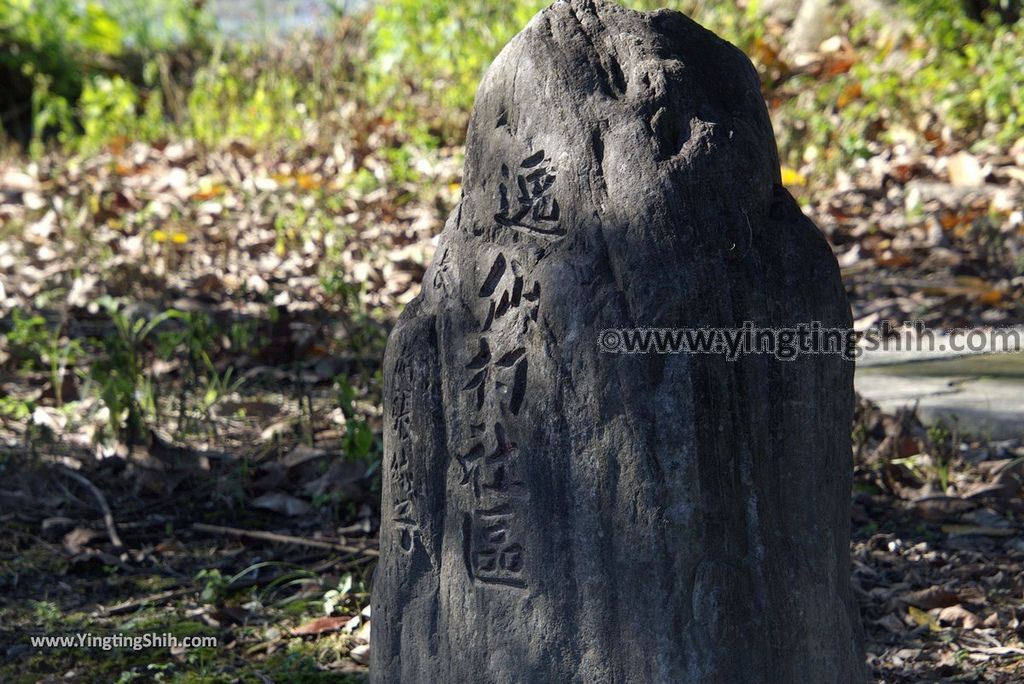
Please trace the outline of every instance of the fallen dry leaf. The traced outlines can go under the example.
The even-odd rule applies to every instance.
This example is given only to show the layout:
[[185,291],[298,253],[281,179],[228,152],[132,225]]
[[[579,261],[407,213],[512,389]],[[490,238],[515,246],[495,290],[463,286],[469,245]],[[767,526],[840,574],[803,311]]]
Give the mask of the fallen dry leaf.
[[328,452],[322,449],[317,449],[303,444],[299,444],[283,459],[283,465],[287,468],[292,468],[309,461],[327,456]]
[[952,606],[957,604],[961,601],[956,594],[941,587],[929,587],[929,588],[913,592],[904,596],[903,599],[907,604],[925,611],[937,608]]
[[952,524],[942,526],[943,531],[952,536],[978,535],[996,537],[1010,537],[1017,535],[1017,530],[1012,528],[992,527],[969,525]]
[[908,606],[908,614],[915,623],[920,626],[928,626],[931,631],[941,631],[941,626],[935,617],[929,613],[913,606]]
[[74,555],[81,553],[85,550],[86,546],[96,539],[103,537],[104,533],[100,531],[82,527],[77,527],[63,537],[63,545],[68,552]]
[[845,87],[840,94],[837,100],[837,107],[841,109],[858,99],[862,94],[862,86],[860,82],[854,82]]
[[253,499],[250,503],[254,508],[259,508],[274,511],[291,517],[308,514],[313,510],[310,504],[296,497],[280,492],[272,492]]
[[938,614],[939,621],[968,629],[974,629],[980,622],[978,617],[958,604],[959,605],[950,606],[943,608]]
[[348,617],[320,617],[312,620],[290,631],[293,636],[300,636],[317,635],[339,631],[349,619]]
[[350,655],[352,660],[361,665],[368,665],[370,656],[370,644],[361,644],[356,646],[351,650]]
[[966,152],[961,152],[948,158],[947,167],[951,183],[957,187],[978,187],[984,183],[984,176],[980,162],[976,157]]

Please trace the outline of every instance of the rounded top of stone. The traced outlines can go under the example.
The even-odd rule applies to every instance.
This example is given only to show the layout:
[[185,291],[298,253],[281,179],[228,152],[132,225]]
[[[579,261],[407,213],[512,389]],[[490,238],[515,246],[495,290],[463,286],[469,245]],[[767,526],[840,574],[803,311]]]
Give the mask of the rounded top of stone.
[[[562,235],[575,232],[567,223],[582,221],[596,209],[608,221],[622,222],[614,216],[638,216],[678,196],[670,211],[680,214],[673,221],[683,226],[699,212],[715,210],[746,230],[746,222],[767,214],[780,173],[774,137],[755,68],[741,51],[679,12],[664,9],[648,13],[628,9],[608,0],[560,0],[538,13],[495,59],[480,85],[469,127],[464,182],[463,219],[484,231],[508,210],[514,218],[524,207],[546,217],[551,198],[558,197],[560,217]],[[538,166],[525,165],[536,157]]]

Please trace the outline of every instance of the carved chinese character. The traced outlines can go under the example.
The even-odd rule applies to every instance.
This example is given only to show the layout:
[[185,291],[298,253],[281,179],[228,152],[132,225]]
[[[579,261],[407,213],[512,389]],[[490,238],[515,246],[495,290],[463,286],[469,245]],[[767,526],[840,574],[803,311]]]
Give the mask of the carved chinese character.
[[471,391],[475,393],[476,399],[476,411],[482,409],[486,394],[486,387],[490,371],[491,354],[489,344],[486,338],[481,338],[479,342],[479,350],[472,360],[466,366],[467,370],[474,371],[473,375],[463,388],[463,391]]
[[446,294],[449,292],[451,279],[450,250],[446,247],[436,268],[433,280],[433,284],[434,288],[443,290]]
[[396,437],[395,456],[391,462],[389,470],[392,486],[392,499],[394,506],[394,522],[399,533],[399,547],[406,554],[412,553],[419,530],[416,508],[417,491],[409,460],[412,436],[412,395],[411,388],[412,382],[411,369],[406,359],[400,358],[396,365],[395,384],[392,395],[391,410],[391,428]]
[[469,576],[477,582],[523,588],[528,585],[523,577],[524,561],[524,552],[522,546],[515,541],[512,529],[514,517],[511,507],[504,505],[486,509],[477,509],[464,517],[464,539]]
[[511,311],[524,307],[523,332],[527,332],[530,322],[536,322],[539,310],[540,282],[534,281],[530,289],[525,289],[525,272],[520,263],[514,259],[507,261],[503,255],[499,253],[492,265],[480,291],[480,297],[490,299],[488,313],[481,332],[489,332],[495,323]]
[[[482,437],[463,455],[457,458],[463,470],[463,477],[460,484],[471,485],[476,499],[486,496],[518,496],[524,494],[524,483],[513,474],[514,459],[518,454],[518,446],[507,439],[503,425],[499,422],[494,425],[494,448],[488,450]],[[483,425],[475,425],[470,427],[475,436],[480,436]]]
[[560,209],[557,199],[550,195],[556,176],[543,149],[522,161],[514,176],[507,165],[502,165],[501,171],[502,179],[499,185],[499,210],[494,219],[501,225],[547,236],[560,236],[565,234],[557,225],[560,215]]
[[463,387],[463,391],[472,391],[476,399],[476,410],[482,410],[488,390],[493,389],[497,392],[497,399],[501,407],[509,411],[514,415],[518,415],[525,399],[528,368],[525,347],[519,347],[504,354],[492,363],[492,356],[487,337],[479,340],[479,351],[465,367],[475,373]]

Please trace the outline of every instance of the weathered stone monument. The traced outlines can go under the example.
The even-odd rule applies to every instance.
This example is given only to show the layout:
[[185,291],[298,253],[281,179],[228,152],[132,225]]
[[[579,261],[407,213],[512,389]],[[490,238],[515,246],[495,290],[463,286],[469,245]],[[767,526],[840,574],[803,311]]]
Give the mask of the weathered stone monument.
[[804,322],[850,327],[850,313],[835,260],[825,240],[782,186],[773,135],[755,71],[741,52],[677,12],[638,13],[601,0],[570,0],[545,9],[502,51],[480,87],[469,131],[462,199],[445,228],[419,297],[408,306],[391,336],[385,360],[385,449],[380,561],[373,588],[371,678],[376,682],[864,682],[858,617],[849,586],[850,431],[853,364],[836,355],[803,355],[789,362],[754,353],[730,362],[721,354],[607,354],[598,343],[600,330],[625,327],[791,326]]

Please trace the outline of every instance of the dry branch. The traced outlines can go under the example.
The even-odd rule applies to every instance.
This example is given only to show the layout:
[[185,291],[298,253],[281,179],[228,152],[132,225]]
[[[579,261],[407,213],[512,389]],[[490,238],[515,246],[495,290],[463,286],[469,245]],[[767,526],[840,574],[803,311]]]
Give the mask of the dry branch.
[[194,523],[191,527],[197,531],[266,541],[339,551],[347,553],[374,556],[379,555],[375,549],[367,548],[359,548],[336,542],[309,539],[260,530],[247,530],[223,526],[200,523]]
[[113,516],[107,500],[101,491],[89,480],[86,477],[75,471],[62,465],[58,465],[57,470],[61,473],[77,482],[88,489],[97,501],[103,514],[103,518],[109,538],[114,547],[119,548],[123,547],[122,541],[117,531]]

